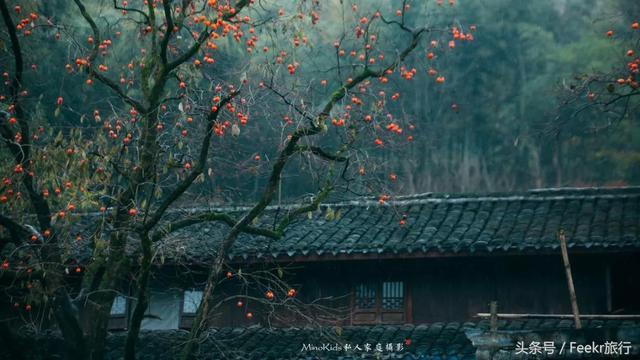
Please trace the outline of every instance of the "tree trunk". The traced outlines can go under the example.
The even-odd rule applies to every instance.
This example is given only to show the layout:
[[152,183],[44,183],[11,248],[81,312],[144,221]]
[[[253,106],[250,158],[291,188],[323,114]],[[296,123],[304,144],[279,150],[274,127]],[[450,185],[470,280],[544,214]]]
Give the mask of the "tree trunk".
[[21,360],[25,359],[22,353],[22,349],[20,349],[13,333],[11,330],[11,328],[6,321],[0,321],[0,344],[14,360]]
[[201,334],[206,330],[207,324],[207,320],[209,315],[210,309],[209,305],[214,293],[216,285],[219,281],[219,277],[223,269],[223,257],[218,257],[215,264],[209,274],[201,302],[192,325],[187,341],[182,350],[180,357],[181,360],[192,360],[194,356],[195,347]]
[[126,234],[119,233],[114,235],[111,242],[112,247],[112,251],[105,266],[104,274],[102,275],[97,289],[88,299],[90,305],[86,308],[87,312],[86,316],[90,319],[90,325],[88,329],[87,339],[89,351],[89,359],[94,360],[102,360],[104,356],[111,307],[115,298],[117,285],[128,268],[128,260],[124,251]]
[[132,316],[130,322],[125,344],[124,355],[125,360],[135,360],[136,356],[136,347],[142,322],[148,303],[148,281],[150,272],[152,255],[151,248],[151,240],[148,235],[144,235],[142,240],[143,256],[140,273],[138,277],[138,281],[137,302]]

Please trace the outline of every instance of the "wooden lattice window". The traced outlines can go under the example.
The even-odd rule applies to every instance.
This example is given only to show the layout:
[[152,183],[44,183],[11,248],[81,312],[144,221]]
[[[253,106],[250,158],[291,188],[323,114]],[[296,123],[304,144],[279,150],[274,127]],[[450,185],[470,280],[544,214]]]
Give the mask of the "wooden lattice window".
[[395,281],[391,282],[382,282],[382,310],[395,310],[404,308],[404,286],[403,282],[399,281]]
[[355,286],[355,309],[373,309],[376,307],[377,297],[377,285],[374,283],[362,283]]
[[397,323],[404,323],[406,319],[405,312],[405,287],[403,281],[382,281],[380,282],[363,282],[355,285],[353,293],[353,301],[352,324]]

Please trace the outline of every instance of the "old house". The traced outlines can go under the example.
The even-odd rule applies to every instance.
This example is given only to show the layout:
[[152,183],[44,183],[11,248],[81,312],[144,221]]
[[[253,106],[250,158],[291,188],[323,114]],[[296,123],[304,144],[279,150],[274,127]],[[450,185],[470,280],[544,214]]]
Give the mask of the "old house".
[[[263,296],[265,288],[286,305],[286,287],[241,279],[254,272],[278,273],[287,285],[296,291],[296,299],[307,304],[321,298],[325,307],[336,309],[332,316],[321,318],[316,324],[350,329],[339,335],[374,332],[390,340],[409,340],[407,346],[415,353],[450,353],[470,354],[475,350],[463,330],[487,328],[475,315],[487,311],[489,302],[498,301],[500,313],[571,314],[571,309],[557,235],[561,229],[566,235],[579,308],[582,314],[640,314],[640,308],[640,188],[587,189],[547,189],[516,193],[465,195],[424,194],[402,197],[383,203],[375,199],[360,199],[327,204],[290,226],[283,239],[277,240],[243,234],[229,255],[229,278],[224,281],[217,311],[210,322],[217,328],[246,328],[246,333],[289,331],[278,327],[304,326],[309,324],[286,307],[274,307]],[[142,327],[151,330],[188,328],[200,300],[204,271],[213,258],[225,227],[217,224],[205,224],[188,228],[158,244],[156,250],[157,267],[148,314]],[[556,318],[548,321],[508,321],[499,323],[504,327],[519,330],[570,328],[572,320]],[[132,301],[125,290],[112,306],[112,330],[125,329]],[[639,343],[638,321],[586,321],[586,327],[631,326],[634,345]],[[288,206],[269,208],[265,223],[285,214]],[[278,342],[268,341],[260,346],[268,347]],[[191,209],[195,214],[203,209]]]

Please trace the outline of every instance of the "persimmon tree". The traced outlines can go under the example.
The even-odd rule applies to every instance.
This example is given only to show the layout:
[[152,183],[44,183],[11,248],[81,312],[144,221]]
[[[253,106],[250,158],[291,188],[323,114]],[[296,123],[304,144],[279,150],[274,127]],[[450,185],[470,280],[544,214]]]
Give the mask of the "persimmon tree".
[[[183,359],[193,358],[199,340],[208,325],[213,298],[227,271],[225,259],[242,233],[279,240],[293,221],[301,221],[336,191],[376,194],[382,206],[389,198],[396,174],[374,177],[376,165],[368,162],[370,152],[389,151],[414,141],[410,124],[395,107],[403,81],[431,81],[446,88],[447,70],[423,64],[473,40],[470,29],[452,19],[436,25],[410,11],[413,6],[455,6],[455,1],[378,3],[256,2],[249,0],[136,0],[95,3],[78,0],[45,7],[36,3],[0,0],[6,49],[2,54],[3,87],[0,129],[3,141],[0,194],[0,243],[3,289],[15,299],[7,306],[22,314],[38,311],[45,318],[53,316],[71,359],[101,359],[104,354],[111,306],[121,282],[130,282],[136,299],[123,352],[125,359],[135,359],[140,328],[149,300],[149,283],[155,256],[154,248],[175,232],[206,222],[219,222],[229,227],[219,246],[214,260],[210,263],[203,298],[181,355]],[[192,205],[210,202],[206,188],[214,185],[218,171],[234,171],[259,178],[259,197],[242,213],[219,211],[179,212]],[[316,187],[270,224],[261,219],[268,206],[278,205],[283,176],[292,162],[313,176]],[[55,79],[54,89],[37,87],[43,76],[37,69],[53,67],[47,76]],[[51,48],[43,51],[32,44],[45,40]],[[397,227],[411,220],[397,213]],[[77,249],[91,252],[81,260]],[[284,296],[295,297],[295,289],[289,289]],[[81,219],[91,217],[89,230]]]

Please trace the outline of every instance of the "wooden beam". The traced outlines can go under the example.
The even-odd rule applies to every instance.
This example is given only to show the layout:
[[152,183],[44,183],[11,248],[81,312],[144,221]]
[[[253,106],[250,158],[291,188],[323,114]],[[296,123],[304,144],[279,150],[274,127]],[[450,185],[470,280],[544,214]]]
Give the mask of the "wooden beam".
[[[469,252],[442,252],[434,250],[430,250],[426,252],[418,251],[410,253],[401,253],[387,252],[379,253],[375,252],[363,253],[341,253],[335,254],[329,253],[325,253],[321,255],[311,253],[307,255],[292,255],[294,256],[281,255],[274,257],[270,255],[265,255],[260,257],[252,256],[245,258],[239,256],[228,260],[229,264],[242,264],[276,262],[277,263],[296,263],[330,261],[378,260],[401,259],[403,260],[412,259],[455,258],[489,258],[506,257],[545,256],[557,255],[557,249],[531,249],[527,250],[511,250],[507,251],[497,250],[490,252],[483,251]],[[592,255],[596,256],[609,255],[629,255],[640,254],[640,249],[636,248],[618,248],[614,249],[610,248],[606,249],[601,248],[597,249],[573,248],[571,254],[578,255]]]
[[[548,314],[526,313],[497,313],[497,319],[570,319],[574,318],[574,314]],[[640,314],[622,314],[618,315],[610,314],[582,314],[578,316],[582,319],[605,320],[621,320],[640,319]],[[491,318],[492,314],[490,313],[477,313],[475,317],[484,318]]]

